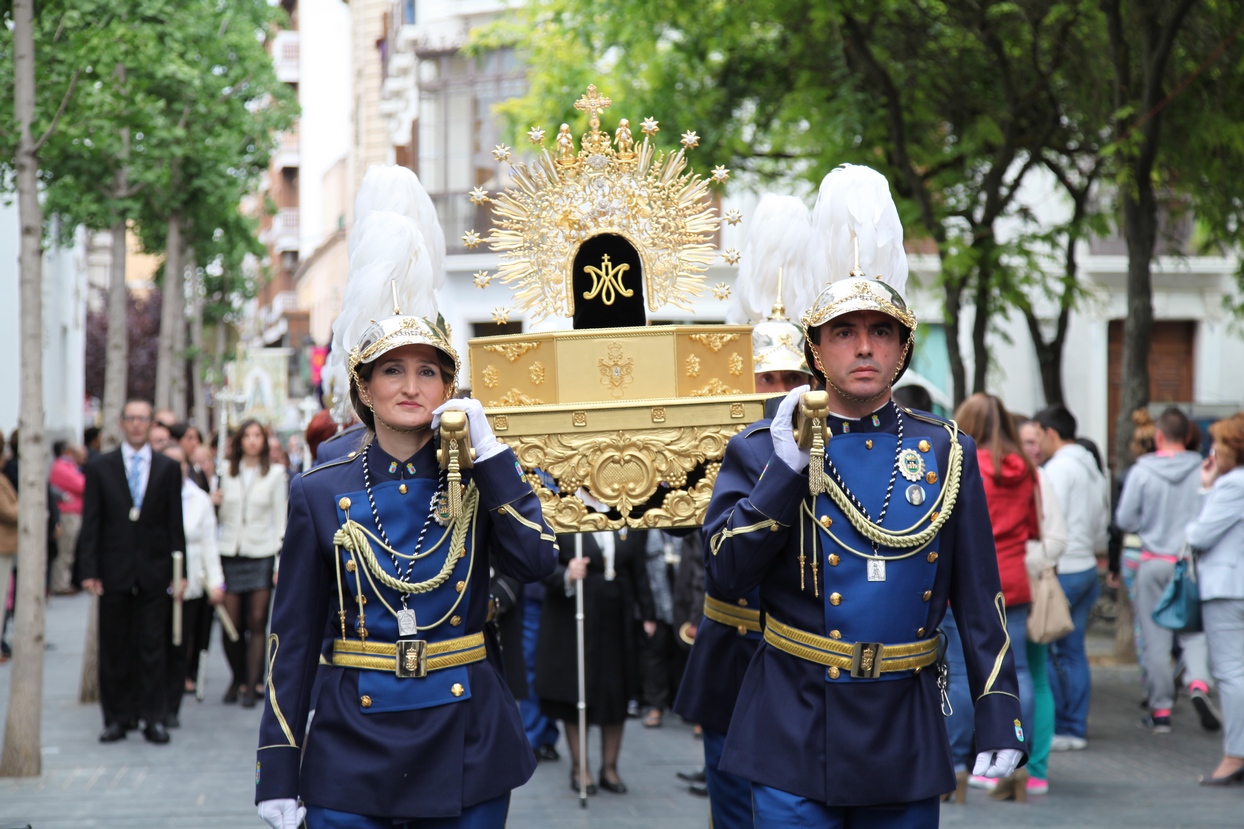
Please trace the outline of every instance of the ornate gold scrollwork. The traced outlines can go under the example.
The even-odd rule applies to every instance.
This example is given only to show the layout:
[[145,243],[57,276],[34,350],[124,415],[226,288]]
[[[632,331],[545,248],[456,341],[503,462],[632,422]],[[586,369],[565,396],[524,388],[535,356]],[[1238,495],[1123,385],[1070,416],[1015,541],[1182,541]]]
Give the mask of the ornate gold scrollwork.
[[489,401],[487,405],[490,407],[505,406],[527,406],[542,405],[543,401],[520,392],[516,389],[512,388],[504,394],[501,398]]
[[725,395],[742,394],[740,390],[730,387],[725,384],[718,378],[712,378],[703,388],[691,391],[689,396],[694,397],[721,396]]
[[689,340],[705,346],[710,349],[713,353],[717,353],[724,345],[739,339],[739,333],[698,333],[690,335]]
[[598,364],[600,372],[600,382],[610,387],[610,394],[617,399],[623,395],[625,386],[633,382],[634,359],[624,355],[623,348],[620,342],[611,342],[607,349],[607,359],[599,359]]
[[517,361],[520,357],[532,350],[539,348],[541,342],[513,342],[509,343],[484,345],[484,350],[490,352],[501,354],[506,357],[508,361],[512,363]]

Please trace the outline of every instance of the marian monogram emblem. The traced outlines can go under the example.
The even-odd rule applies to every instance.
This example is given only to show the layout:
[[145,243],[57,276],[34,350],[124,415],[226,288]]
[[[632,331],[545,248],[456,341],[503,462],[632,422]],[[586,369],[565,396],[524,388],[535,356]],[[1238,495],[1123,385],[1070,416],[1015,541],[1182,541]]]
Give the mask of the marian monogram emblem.
[[610,306],[615,302],[617,293],[629,299],[634,293],[633,289],[626,289],[623,283],[623,276],[630,266],[626,263],[615,267],[607,254],[603,256],[601,267],[585,266],[584,270],[592,277],[593,283],[591,290],[583,294],[583,299],[590,300],[598,296],[606,306]]

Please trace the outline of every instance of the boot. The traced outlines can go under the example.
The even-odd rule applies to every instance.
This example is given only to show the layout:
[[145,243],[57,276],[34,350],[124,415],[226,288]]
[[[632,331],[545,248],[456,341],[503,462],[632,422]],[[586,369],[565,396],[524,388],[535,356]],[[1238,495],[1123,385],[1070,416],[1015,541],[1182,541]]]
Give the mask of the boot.
[[989,793],[989,798],[997,800],[1014,800],[1018,803],[1026,803],[1028,773],[1026,769],[1019,769],[1011,775],[999,780],[997,788]]

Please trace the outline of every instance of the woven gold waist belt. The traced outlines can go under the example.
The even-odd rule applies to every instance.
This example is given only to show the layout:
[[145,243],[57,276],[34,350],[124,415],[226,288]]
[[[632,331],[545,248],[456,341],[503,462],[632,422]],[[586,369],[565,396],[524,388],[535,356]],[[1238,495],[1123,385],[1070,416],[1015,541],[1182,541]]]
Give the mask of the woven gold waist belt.
[[357,640],[334,640],[332,662],[334,666],[393,672],[399,678],[421,678],[431,671],[482,661],[486,658],[483,632],[444,641],[403,640],[396,643],[364,643]]
[[939,641],[937,637],[913,643],[892,645],[866,642],[847,643],[806,632],[781,623],[771,618],[766,619],[764,638],[768,644],[794,656],[829,667],[830,678],[837,678],[840,671],[845,670],[854,678],[877,678],[882,673],[920,669],[934,663],[937,658]]
[[739,635],[743,635],[749,632],[760,632],[762,628],[760,621],[760,611],[739,607],[706,595],[702,614],[707,618],[724,625],[738,630]]

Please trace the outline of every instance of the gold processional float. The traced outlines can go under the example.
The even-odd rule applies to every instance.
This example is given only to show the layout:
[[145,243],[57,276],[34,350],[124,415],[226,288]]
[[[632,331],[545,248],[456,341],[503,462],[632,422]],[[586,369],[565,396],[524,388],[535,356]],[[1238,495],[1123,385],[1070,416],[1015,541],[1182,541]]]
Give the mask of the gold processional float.
[[[627,119],[620,120],[612,138],[601,130],[600,114],[612,104],[591,85],[574,106],[590,117],[576,153],[569,125],[561,125],[552,149],[544,145],[545,131],[536,126],[527,135],[541,153],[532,165],[510,161],[511,149],[499,145],[493,155],[510,168],[513,186],[491,199],[481,187],[472,192],[473,203],[491,202],[495,226],[486,240],[472,229],[462,239],[471,249],[484,241],[502,258],[497,279],[514,290],[514,308],[537,320],[552,316],[572,319],[575,330],[475,338],[469,341],[472,394],[483,403],[496,437],[512,447],[543,505],[545,517],[557,533],[701,526],[729,438],[763,416],[767,395],[754,394],[751,325],[647,325],[647,314],[668,306],[689,310],[717,253],[711,240],[720,225],[708,188],[727,179],[728,171],[719,165],[706,180],[688,169],[687,153],[699,143],[695,131],[684,132],[677,152],[659,150],[653,142],[659,123],[650,116],[641,122],[642,141],[634,142]],[[481,271],[475,281],[483,288],[494,277]],[[730,290],[722,283],[712,289],[724,301]],[[725,260],[736,264],[739,254],[729,249]],[[592,498],[608,508],[604,513],[588,504]],[[505,321],[509,311],[498,308],[497,321]],[[725,220],[736,224],[740,217],[732,210]]]

